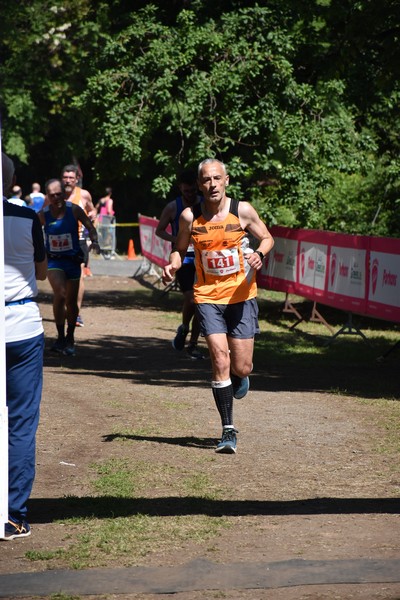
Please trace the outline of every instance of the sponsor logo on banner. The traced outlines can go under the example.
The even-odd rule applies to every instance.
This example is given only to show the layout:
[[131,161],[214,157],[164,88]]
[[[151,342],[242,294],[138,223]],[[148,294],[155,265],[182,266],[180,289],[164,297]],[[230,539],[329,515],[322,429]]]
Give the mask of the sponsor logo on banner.
[[359,266],[357,262],[354,262],[353,266],[351,267],[350,274],[350,278],[352,283],[357,284],[361,284],[362,282],[362,271]]
[[331,270],[330,274],[331,282],[331,287],[333,287],[336,274],[336,266],[337,258],[336,253],[333,253],[331,259]]
[[305,271],[305,251],[303,246],[301,249],[300,263],[301,267],[301,273],[302,279],[304,279]]
[[376,303],[381,303],[380,311],[384,310],[384,317],[387,313],[391,317],[396,314],[400,316],[400,295],[399,291],[400,273],[400,253],[378,252],[373,251],[371,256],[370,269],[370,284],[369,291],[370,299],[373,300],[372,310],[375,315],[378,311]]
[[397,276],[396,274],[392,274],[390,271],[386,271],[386,269],[384,269],[382,284],[383,287],[387,285],[388,286],[396,287],[397,285]]
[[322,255],[318,255],[317,260],[317,262],[315,270],[317,274],[324,275],[325,273],[325,267],[324,258]]
[[341,262],[339,262],[339,276],[342,277],[346,278],[348,277],[349,267],[345,264]]
[[375,294],[377,285],[379,266],[379,262],[377,258],[376,257],[373,261],[372,270],[372,292],[374,296]]
[[286,262],[286,266],[293,267],[295,266],[295,256],[294,256],[292,251],[289,251]]

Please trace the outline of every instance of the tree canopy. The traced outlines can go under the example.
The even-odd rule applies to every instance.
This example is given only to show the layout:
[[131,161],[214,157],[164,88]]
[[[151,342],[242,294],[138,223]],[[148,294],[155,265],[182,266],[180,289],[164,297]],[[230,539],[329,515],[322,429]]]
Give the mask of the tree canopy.
[[230,195],[253,202],[269,225],[277,223],[294,227],[320,228],[351,233],[398,236],[400,232],[399,54],[400,12],[397,0],[313,0],[255,2],[212,0],[134,2],[135,7],[123,0],[67,0],[62,3],[40,0],[14,4],[2,2],[0,57],[2,128],[4,149],[23,164],[34,166],[44,177],[57,175],[62,165],[72,160],[80,162],[95,191],[106,183],[121,187],[126,210],[159,214],[180,170],[213,155],[227,163],[231,177]]

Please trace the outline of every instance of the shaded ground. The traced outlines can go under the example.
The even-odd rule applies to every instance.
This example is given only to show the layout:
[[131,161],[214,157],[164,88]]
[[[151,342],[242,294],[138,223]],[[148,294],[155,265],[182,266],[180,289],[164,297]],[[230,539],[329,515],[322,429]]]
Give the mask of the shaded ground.
[[[256,354],[250,394],[235,405],[236,425],[240,432],[237,456],[219,456],[212,451],[221,429],[209,386],[209,361],[194,361],[171,350],[170,341],[179,322],[180,296],[154,297],[154,303],[133,278],[104,276],[87,279],[84,312],[85,327],[77,331],[78,356],[61,359],[46,352],[45,381],[37,456],[37,474],[30,507],[31,538],[0,545],[0,574],[47,569],[45,561],[28,561],[25,552],[46,550],[65,545],[79,530],[72,527],[68,537],[59,519],[89,515],[104,518],[104,504],[101,498],[92,498],[90,465],[94,462],[131,456],[150,465],[186,465],[187,470],[200,467],[212,481],[219,481],[223,499],[199,500],[188,498],[161,479],[156,488],[144,489],[130,501],[115,498],[115,517],[141,512],[151,516],[201,514],[230,517],[234,526],[218,531],[216,539],[167,544],[132,564],[167,567],[201,559],[223,564],[286,561],[292,559],[317,560],[400,559],[399,470],[392,454],[376,450],[385,435],[378,402],[360,403],[356,396],[373,399],[383,396],[398,398],[398,360],[395,356],[383,364],[314,362],[312,358],[296,369],[260,352]],[[176,593],[177,600],[193,600],[217,597],[249,599],[336,598],[400,598],[400,583],[382,584],[306,586],[276,590],[230,590],[222,592],[197,591]],[[55,333],[48,282],[41,285],[41,304],[48,348]],[[132,566],[124,556],[117,565],[112,557],[107,567]],[[123,598],[161,598],[165,596],[132,594]],[[81,496],[78,504],[68,497]]]

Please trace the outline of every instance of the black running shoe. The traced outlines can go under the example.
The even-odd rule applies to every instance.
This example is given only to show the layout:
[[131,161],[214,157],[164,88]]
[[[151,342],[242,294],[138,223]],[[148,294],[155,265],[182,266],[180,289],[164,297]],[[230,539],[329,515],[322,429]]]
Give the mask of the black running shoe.
[[53,344],[50,349],[53,352],[57,353],[62,354],[65,348],[66,344],[66,343],[65,339],[57,339]]
[[176,335],[172,343],[173,348],[178,351],[182,351],[184,348],[187,335],[188,335],[189,329],[187,328],[182,324],[178,327]]

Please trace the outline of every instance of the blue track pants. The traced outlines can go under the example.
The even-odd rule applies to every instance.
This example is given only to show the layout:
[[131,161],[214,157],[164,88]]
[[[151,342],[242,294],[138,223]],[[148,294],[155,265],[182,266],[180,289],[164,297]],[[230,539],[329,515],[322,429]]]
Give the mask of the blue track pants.
[[9,516],[20,521],[25,520],[27,513],[27,502],[31,493],[35,475],[36,432],[38,427],[43,378],[43,367],[44,333],[31,339],[6,344],[6,393],[8,410],[9,438]]

